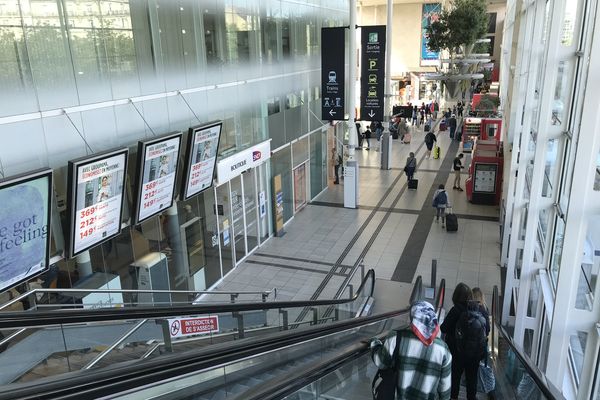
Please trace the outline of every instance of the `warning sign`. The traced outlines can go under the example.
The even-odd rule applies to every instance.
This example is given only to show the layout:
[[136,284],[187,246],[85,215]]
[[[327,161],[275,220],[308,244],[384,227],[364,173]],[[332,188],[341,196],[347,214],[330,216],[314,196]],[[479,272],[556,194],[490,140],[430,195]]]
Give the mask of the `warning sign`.
[[219,327],[218,316],[202,316],[198,317],[183,318],[171,319],[167,319],[171,338],[173,338],[191,335],[198,335],[212,333],[218,333]]

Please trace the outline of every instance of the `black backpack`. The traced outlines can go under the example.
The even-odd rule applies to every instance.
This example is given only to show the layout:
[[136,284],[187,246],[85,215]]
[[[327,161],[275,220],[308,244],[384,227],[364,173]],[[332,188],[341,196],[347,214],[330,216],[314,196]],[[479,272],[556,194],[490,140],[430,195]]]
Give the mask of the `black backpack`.
[[477,302],[469,302],[467,309],[460,314],[455,328],[455,336],[457,352],[467,359],[479,360],[486,359],[487,355],[486,319],[479,310],[479,306]]

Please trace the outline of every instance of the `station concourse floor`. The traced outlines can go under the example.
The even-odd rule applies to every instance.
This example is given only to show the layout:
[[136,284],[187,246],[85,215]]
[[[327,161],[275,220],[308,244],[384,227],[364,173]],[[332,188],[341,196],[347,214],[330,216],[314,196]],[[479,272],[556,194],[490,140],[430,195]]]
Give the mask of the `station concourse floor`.
[[[393,139],[391,170],[381,170],[377,141],[371,138],[371,150],[356,150],[359,167],[359,209],[347,209],[343,207],[343,178],[338,186],[330,179],[328,188],[294,216],[286,226],[284,237],[272,237],[212,288],[227,291],[277,289],[277,300],[332,299],[340,289],[351,270],[362,258],[366,269],[374,269],[376,278],[375,309],[379,312],[406,306],[412,286],[418,275],[422,276],[425,286],[430,283],[432,259],[437,260],[437,282],[444,278],[446,282],[446,311],[450,308],[453,289],[460,282],[481,288],[490,304],[494,284],[500,286],[500,252],[499,207],[470,204],[466,198],[466,193],[453,190],[452,162],[459,149],[459,142],[449,140],[448,131],[440,132],[435,128],[441,150],[441,159],[425,159],[424,131],[412,126],[412,142],[407,145]],[[445,184],[451,204],[459,222],[458,232],[449,233],[435,221],[432,197],[440,182]],[[408,190],[406,177],[402,170],[410,150],[414,152],[418,162],[415,178],[419,180],[418,190]],[[471,155],[465,154],[461,186],[464,187]]]

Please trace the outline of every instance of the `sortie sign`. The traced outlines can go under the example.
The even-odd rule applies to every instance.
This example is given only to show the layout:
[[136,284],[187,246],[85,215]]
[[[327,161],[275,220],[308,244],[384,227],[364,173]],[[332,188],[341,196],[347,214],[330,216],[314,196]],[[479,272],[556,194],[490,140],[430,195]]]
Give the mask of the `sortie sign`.
[[201,316],[197,317],[168,319],[168,325],[171,338],[174,338],[192,335],[197,335],[213,333],[218,333],[219,329],[219,325],[218,316]]
[[334,28],[322,28],[321,32],[322,44],[321,48],[322,88],[322,119],[330,121],[335,120],[344,120],[345,72],[345,32],[346,28],[342,27]]
[[386,29],[382,24],[378,26],[363,26],[361,29],[361,45],[362,49],[361,70],[361,120],[378,121],[383,121],[384,115],[384,96]]

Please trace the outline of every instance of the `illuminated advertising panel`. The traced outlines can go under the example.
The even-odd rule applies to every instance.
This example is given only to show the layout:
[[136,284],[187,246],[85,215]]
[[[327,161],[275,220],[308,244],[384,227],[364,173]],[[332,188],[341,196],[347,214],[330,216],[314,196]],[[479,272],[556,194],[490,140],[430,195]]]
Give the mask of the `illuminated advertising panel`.
[[204,191],[212,186],[213,178],[216,164],[218,148],[222,129],[222,122],[219,122],[190,128],[188,142],[186,170],[183,181],[183,190],[182,197],[185,200]]
[[94,246],[119,234],[121,229],[122,209],[124,197],[124,185],[126,173],[128,149],[119,149],[114,151],[70,161],[68,169],[68,179],[69,195],[68,208],[71,224],[70,229],[69,252],[70,256],[74,256]]

